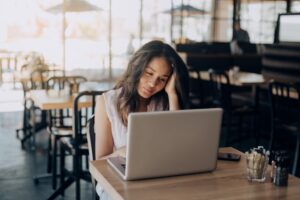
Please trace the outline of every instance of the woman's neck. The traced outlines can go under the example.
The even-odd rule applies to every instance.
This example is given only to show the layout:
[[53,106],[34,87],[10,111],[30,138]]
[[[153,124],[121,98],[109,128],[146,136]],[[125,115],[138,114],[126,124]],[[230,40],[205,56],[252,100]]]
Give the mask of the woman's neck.
[[151,98],[147,99],[140,97],[139,102],[139,111],[142,112],[146,112],[147,110],[148,104],[150,103],[150,99]]

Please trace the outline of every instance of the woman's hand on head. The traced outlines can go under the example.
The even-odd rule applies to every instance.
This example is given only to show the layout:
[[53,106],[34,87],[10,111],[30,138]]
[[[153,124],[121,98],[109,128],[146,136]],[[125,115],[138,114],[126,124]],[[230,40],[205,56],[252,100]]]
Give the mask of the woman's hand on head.
[[180,109],[179,105],[178,98],[175,85],[176,79],[176,74],[174,71],[171,76],[172,77],[169,77],[167,84],[166,82],[165,90],[168,96],[169,102],[169,110],[178,110]]
[[175,81],[176,83],[176,74],[174,71],[170,76],[166,84],[165,89],[166,92],[169,96],[172,95],[176,94]]

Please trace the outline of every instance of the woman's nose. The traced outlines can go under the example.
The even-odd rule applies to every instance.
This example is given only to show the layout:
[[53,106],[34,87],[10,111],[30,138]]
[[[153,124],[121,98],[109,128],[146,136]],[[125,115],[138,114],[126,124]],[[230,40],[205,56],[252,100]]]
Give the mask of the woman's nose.
[[154,87],[156,86],[157,82],[157,78],[150,78],[148,82],[149,84],[149,86]]

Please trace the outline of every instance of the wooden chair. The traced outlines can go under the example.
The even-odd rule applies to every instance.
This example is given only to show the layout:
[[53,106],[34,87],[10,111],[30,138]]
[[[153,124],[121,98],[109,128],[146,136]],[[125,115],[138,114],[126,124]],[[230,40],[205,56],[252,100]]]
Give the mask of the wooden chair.
[[[90,161],[95,160],[96,156],[95,155],[95,137],[96,137],[94,128],[95,122],[95,117],[94,115],[88,120],[87,129],[87,140],[88,144],[89,158]],[[91,178],[93,186],[93,199],[98,200],[99,198],[99,197],[96,192],[96,185],[97,183],[95,179],[91,176]]]
[[[241,105],[233,103],[232,94],[232,88],[228,74],[224,71],[209,69],[209,77],[211,86],[212,98],[210,107],[219,107],[223,108],[224,112],[224,118],[223,118],[225,125],[225,130],[224,143],[226,147],[229,143],[228,140],[230,135],[232,135],[233,129],[234,127],[237,131],[238,135],[237,142],[240,142],[242,139],[241,131],[244,130],[242,126],[243,124],[243,120],[246,116],[252,118],[253,124],[248,130],[255,130],[256,122],[256,111],[253,106],[242,104]],[[235,143],[234,139],[231,143]]]
[[[29,120],[28,115],[29,110],[28,109],[28,105],[30,102],[30,98],[27,93],[31,90],[41,89],[45,89],[47,85],[47,81],[48,77],[53,76],[59,74],[63,74],[63,71],[58,69],[45,69],[48,67],[41,68],[37,68],[34,70],[30,71],[30,65],[26,64],[21,67],[20,72],[23,73],[30,72],[30,76],[29,78],[21,79],[21,81],[24,97],[24,103],[23,122],[20,128],[16,129],[16,135],[21,141],[21,145],[23,149],[25,148],[24,143],[29,139],[33,136],[34,136],[34,133],[46,128],[46,115],[45,111],[41,111],[40,109],[33,105],[31,108],[30,112],[35,112],[35,119],[41,119],[38,121],[34,122],[32,118],[30,119],[32,124],[28,126],[29,122],[27,121]],[[23,137],[20,136],[19,132],[23,132]],[[34,126],[34,130],[31,129],[31,126]],[[33,142],[32,148],[34,148],[34,144]],[[36,137],[33,137],[33,141],[34,139]]]
[[200,71],[191,67],[189,68],[190,80],[189,78],[190,83],[189,102],[191,108],[202,108],[207,107],[208,100],[206,95],[204,93],[204,82],[201,78]]
[[[52,188],[56,190],[57,182],[57,159],[59,155],[57,149],[59,139],[63,137],[72,137],[72,113],[71,109],[57,109],[48,111],[48,133],[50,134],[48,144],[48,165],[51,168],[46,171],[51,172],[52,180]],[[80,76],[54,76],[49,78],[46,82],[46,90],[55,90],[63,93],[66,88],[69,90],[68,93],[72,92],[72,88],[75,84],[78,89],[80,84],[87,81],[86,77]],[[43,176],[39,176],[34,178],[35,183],[38,183],[38,179],[47,177],[47,175]]]
[[[46,113],[34,105],[34,103],[28,95],[28,91],[35,89],[44,89],[44,83],[43,83],[39,81],[35,83],[32,81],[36,81],[34,77],[40,77],[37,79],[41,80],[42,74],[42,70],[34,70],[30,75],[30,80],[25,81],[21,81],[24,97],[24,101],[23,120],[20,128],[16,129],[16,137],[21,140],[21,145],[22,149],[25,149],[25,144],[28,139],[32,138],[33,140],[32,144],[30,145],[33,150],[35,147],[35,133],[45,128],[46,128]],[[21,69],[21,72],[27,70],[27,65],[23,65]],[[23,136],[20,135],[21,131],[23,134]]]
[[47,82],[49,78],[54,77],[64,77],[64,71],[60,69],[47,69],[49,68],[43,69],[44,68],[39,68],[31,72],[30,79],[32,85],[31,88],[34,89],[46,89],[48,84]]
[[83,76],[52,76],[54,77],[50,77],[47,81],[46,88],[48,90],[52,89],[61,90],[66,89],[64,88],[69,87],[70,91],[68,92],[72,93],[76,93],[80,90],[79,89],[80,84],[86,82],[87,80],[88,79]]
[[[58,110],[53,110],[49,111],[49,124],[48,129],[50,134],[50,138],[48,152],[48,158],[53,160],[51,161],[48,162],[52,163],[52,189],[56,189],[57,165],[57,161],[58,153],[57,147],[59,139],[63,137],[72,137],[72,113],[71,109],[60,109]],[[68,88],[70,94],[78,92],[80,84],[85,82],[88,80],[82,76],[54,76],[47,79],[46,89],[48,90],[52,89],[55,90],[62,91]],[[76,91],[72,88],[76,86]]]
[[[16,129],[16,136],[21,142],[21,148],[24,149],[25,149],[25,143],[28,139],[32,137],[36,130],[36,123],[35,118],[36,110],[34,106],[34,101],[33,103],[32,99],[27,97],[27,98],[24,99],[24,104],[23,117],[22,124],[20,128]],[[22,136],[20,135],[21,131],[23,135]]]
[[[56,198],[59,194],[63,195],[65,189],[69,187],[75,181],[76,200],[80,200],[80,179],[91,181],[91,177],[88,170],[84,170],[82,166],[82,156],[88,156],[89,151],[88,150],[86,135],[86,128],[88,119],[94,114],[95,105],[97,96],[102,94],[104,91],[82,91],[75,97],[73,107],[73,132],[71,138],[60,138],[60,162],[61,180],[61,184],[59,188],[49,197],[49,200]],[[71,170],[67,170],[65,167],[65,157],[67,151],[72,156],[73,160],[73,166]],[[80,101],[86,98],[91,98],[91,105],[88,110],[79,106]],[[86,115],[85,120],[83,120],[82,115]],[[68,175],[65,181],[65,177],[66,173]]]
[[290,146],[295,145],[294,154],[293,164],[292,169],[292,174],[296,175],[299,161],[300,141],[300,96],[300,89],[299,85],[292,83],[285,83],[271,80],[269,83],[269,90],[268,88],[269,95],[271,119],[271,130],[269,146],[270,153],[279,148],[288,148],[277,145],[282,145],[288,141],[284,137],[290,134],[296,139],[296,144],[285,144],[286,146]]

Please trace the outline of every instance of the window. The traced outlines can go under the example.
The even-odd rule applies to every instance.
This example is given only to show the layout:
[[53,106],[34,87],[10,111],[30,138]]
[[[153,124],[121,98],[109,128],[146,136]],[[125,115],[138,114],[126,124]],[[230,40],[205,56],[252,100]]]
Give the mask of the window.
[[265,0],[241,0],[241,9],[240,13],[241,21],[241,27],[245,29],[249,32],[250,40],[253,43],[273,43],[274,39],[274,35],[277,18],[279,13],[283,13],[286,12],[286,2],[283,0],[263,1]]
[[300,12],[300,0],[292,0],[291,5],[291,12]]
[[212,12],[211,14],[212,6],[212,0],[202,1],[183,1],[183,8],[181,0],[174,0],[173,9],[174,10],[173,15],[174,19],[173,30],[173,37],[175,40],[181,38],[185,38],[189,40],[196,41],[204,41],[211,40],[211,28],[212,18],[211,20]]
[[[21,52],[37,51],[43,55],[47,63],[63,66],[68,70],[92,71],[90,79],[105,79],[116,78],[123,72],[127,65],[128,59],[141,44],[153,39],[159,39],[168,42],[183,38],[193,41],[230,41],[232,36],[233,0],[203,0],[199,1],[185,0],[128,0],[124,1],[116,0],[12,0],[0,2],[0,47],[8,51]],[[241,27],[248,31],[252,43],[272,43],[274,39],[274,32],[278,14],[286,12],[286,0],[241,0],[240,16],[241,20]],[[64,1],[65,3],[84,2],[90,5],[88,10],[67,10],[64,16],[61,9]],[[292,12],[300,12],[300,0],[291,0],[291,8]]]
[[213,14],[212,16],[214,20],[214,27],[212,27],[213,41],[230,41],[232,37],[232,27],[233,11],[233,7],[232,0],[217,0],[215,5],[215,9],[216,9],[214,16]]

